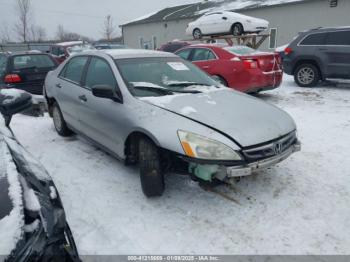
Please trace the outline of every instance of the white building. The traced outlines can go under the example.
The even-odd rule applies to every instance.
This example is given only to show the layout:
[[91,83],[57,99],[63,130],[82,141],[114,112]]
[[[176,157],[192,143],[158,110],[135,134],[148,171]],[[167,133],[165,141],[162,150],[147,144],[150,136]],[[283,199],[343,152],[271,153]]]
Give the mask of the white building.
[[184,34],[188,23],[196,19],[206,12],[217,10],[232,10],[247,15],[265,19],[270,22],[270,29],[272,37],[264,43],[261,49],[265,49],[274,48],[289,43],[298,32],[313,28],[325,26],[341,26],[350,25],[350,0],[244,0],[226,0],[222,1],[203,1],[198,3],[178,6],[167,8],[153,14],[145,16],[125,24],[121,26],[124,40],[124,44],[134,48],[143,48],[154,49],[158,47],[162,44],[175,39],[186,39],[190,38]]

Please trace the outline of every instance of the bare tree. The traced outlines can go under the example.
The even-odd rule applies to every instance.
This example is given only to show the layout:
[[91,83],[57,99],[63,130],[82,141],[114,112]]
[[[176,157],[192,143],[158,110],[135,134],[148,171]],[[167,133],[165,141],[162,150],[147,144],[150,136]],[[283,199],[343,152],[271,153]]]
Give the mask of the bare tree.
[[114,36],[114,34],[116,30],[116,26],[114,24],[113,19],[111,15],[107,15],[104,22],[103,31],[104,38],[108,41],[111,41]]
[[5,43],[7,43],[11,41],[11,36],[8,25],[6,23],[2,23],[2,26],[0,32],[0,42]]
[[66,33],[64,28],[63,25],[58,25],[56,34],[56,38],[60,41],[64,41],[65,39],[65,35]]
[[21,41],[26,42],[27,42],[28,38],[30,25],[29,24],[30,22],[31,4],[30,0],[16,0],[16,8],[18,15],[18,21],[16,25],[15,26],[17,33]]
[[32,25],[30,28],[30,40],[36,42],[41,42],[45,40],[47,35],[46,32],[45,28],[44,28],[40,26]]

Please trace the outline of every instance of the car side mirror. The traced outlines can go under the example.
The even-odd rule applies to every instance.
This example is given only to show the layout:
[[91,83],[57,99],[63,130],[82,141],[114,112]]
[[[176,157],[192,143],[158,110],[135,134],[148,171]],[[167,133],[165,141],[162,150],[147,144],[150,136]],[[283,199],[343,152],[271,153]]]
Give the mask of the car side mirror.
[[24,91],[16,89],[3,89],[1,90],[0,91],[0,111],[4,118],[5,118],[5,123],[8,127],[10,123],[13,115],[31,108],[32,104],[32,95]]
[[227,20],[229,18],[225,17],[222,17],[223,20]]
[[122,101],[119,95],[114,92],[114,88],[112,86],[106,85],[96,85],[92,87],[92,94],[97,97],[101,98],[105,98],[110,99],[117,102],[121,102]]

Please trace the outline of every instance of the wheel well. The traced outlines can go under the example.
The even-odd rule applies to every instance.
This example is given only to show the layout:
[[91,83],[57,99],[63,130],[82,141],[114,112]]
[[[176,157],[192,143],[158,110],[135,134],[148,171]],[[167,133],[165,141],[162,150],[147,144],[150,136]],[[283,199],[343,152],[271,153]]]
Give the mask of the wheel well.
[[244,31],[244,27],[242,23],[238,22],[234,23],[231,27],[231,31],[233,31],[233,27],[236,25],[238,25],[238,24],[242,26],[243,31]]
[[138,161],[138,152],[139,150],[138,145],[139,141],[141,138],[145,138],[151,141],[155,144],[157,144],[153,141],[154,140],[147,135],[147,134],[137,131],[133,132],[127,137],[127,138],[124,145],[124,153],[126,157],[125,159],[125,163],[128,165],[133,165],[137,163]]
[[217,74],[213,75],[221,78],[226,82],[227,86],[229,86],[229,84],[225,77],[223,77],[223,76],[219,74]]
[[47,104],[48,108],[48,112],[50,116],[51,118],[52,116],[52,105],[56,102],[55,98],[52,98],[46,97]]
[[298,67],[303,64],[311,64],[315,66],[318,70],[320,77],[323,78],[322,73],[318,64],[315,60],[308,59],[306,60],[301,60],[296,63],[293,69],[293,76],[295,72]]

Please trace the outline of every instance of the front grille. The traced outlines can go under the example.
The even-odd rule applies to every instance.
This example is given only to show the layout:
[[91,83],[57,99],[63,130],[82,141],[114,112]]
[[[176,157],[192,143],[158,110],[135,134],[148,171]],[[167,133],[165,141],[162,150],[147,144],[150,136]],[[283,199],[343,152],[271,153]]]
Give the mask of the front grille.
[[243,150],[243,153],[247,160],[250,162],[261,160],[275,156],[280,154],[284,152],[297,142],[296,132],[294,132],[280,139],[271,142],[265,145],[263,145]]

